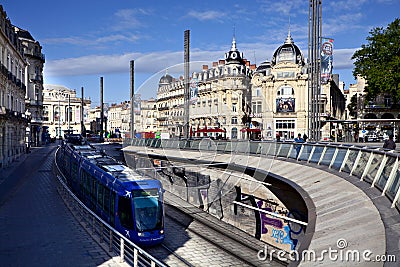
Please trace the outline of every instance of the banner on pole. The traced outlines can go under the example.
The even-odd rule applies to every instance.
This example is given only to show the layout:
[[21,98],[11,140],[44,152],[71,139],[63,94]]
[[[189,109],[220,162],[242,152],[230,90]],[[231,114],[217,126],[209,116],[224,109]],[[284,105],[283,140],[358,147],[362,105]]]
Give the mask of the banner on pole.
[[333,59],[333,39],[329,38],[322,38],[321,47],[321,83],[323,84],[327,84],[332,75]]
[[198,97],[198,80],[196,78],[192,78],[190,82],[190,89],[189,87],[190,93],[190,103],[193,104],[197,103]]

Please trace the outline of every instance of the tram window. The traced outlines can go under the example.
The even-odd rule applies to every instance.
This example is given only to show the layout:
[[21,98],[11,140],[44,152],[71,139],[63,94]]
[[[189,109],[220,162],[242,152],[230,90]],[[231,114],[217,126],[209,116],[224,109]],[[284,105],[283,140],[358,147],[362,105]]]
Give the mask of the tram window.
[[115,221],[115,199],[116,195],[115,192],[111,191],[111,195],[110,208],[110,222],[112,226],[114,225]]
[[91,180],[89,175],[87,175],[85,181],[85,195],[89,196],[91,187],[90,188],[90,184]]
[[105,210],[106,214],[108,214],[110,210],[110,190],[108,188],[104,187],[103,186],[104,190],[104,212]]
[[118,214],[120,219],[121,225],[129,229],[132,229],[133,227],[132,209],[131,200],[130,198],[120,197],[119,196],[118,203]]
[[104,188],[102,184],[98,184],[97,189],[98,189],[97,200],[98,203],[101,208],[104,209],[104,204],[103,200],[104,192]]
[[97,193],[96,187],[97,184],[94,178],[92,177],[90,177],[90,181],[91,187],[90,196],[91,196],[90,198],[92,206],[93,207],[95,207],[97,195],[96,193]]
[[81,180],[81,191],[84,193],[82,194],[86,194],[86,184],[87,174],[84,170],[82,173]]
[[78,167],[76,162],[73,162],[72,164],[71,171],[71,175],[73,180],[76,181],[77,179],[78,171]]

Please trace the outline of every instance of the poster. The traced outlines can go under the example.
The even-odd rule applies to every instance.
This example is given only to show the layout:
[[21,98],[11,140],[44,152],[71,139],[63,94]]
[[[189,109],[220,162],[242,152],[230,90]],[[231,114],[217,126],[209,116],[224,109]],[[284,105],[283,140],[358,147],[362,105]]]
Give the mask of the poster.
[[190,103],[192,104],[196,104],[198,99],[198,80],[196,78],[192,78],[190,82],[189,88],[190,94]]
[[323,38],[322,37],[321,52],[321,84],[327,84],[330,78],[331,78],[333,63],[333,39]]

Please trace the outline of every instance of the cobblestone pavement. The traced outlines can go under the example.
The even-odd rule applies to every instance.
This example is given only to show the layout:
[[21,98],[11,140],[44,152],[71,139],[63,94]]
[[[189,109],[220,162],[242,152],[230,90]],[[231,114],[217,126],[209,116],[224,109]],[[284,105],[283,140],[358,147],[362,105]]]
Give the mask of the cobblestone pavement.
[[120,266],[117,259],[110,257],[90,236],[73,217],[58,194],[51,168],[53,157],[56,146],[52,144],[46,147],[34,148],[32,152],[21,157],[18,162],[13,162],[11,167],[0,170],[0,258],[1,266]]

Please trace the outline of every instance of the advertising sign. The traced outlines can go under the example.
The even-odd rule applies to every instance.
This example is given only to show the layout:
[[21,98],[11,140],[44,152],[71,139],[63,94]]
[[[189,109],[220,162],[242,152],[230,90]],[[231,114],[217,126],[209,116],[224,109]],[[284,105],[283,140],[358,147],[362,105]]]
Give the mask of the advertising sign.
[[290,97],[286,98],[277,98],[276,100],[276,104],[277,112],[294,112],[295,110],[295,99]]
[[322,37],[321,52],[321,83],[323,84],[327,84],[330,78],[332,73],[333,61],[333,39],[323,38]]
[[196,78],[192,78],[190,82],[189,91],[190,89],[190,103],[193,104],[197,103],[198,97],[198,80]]

